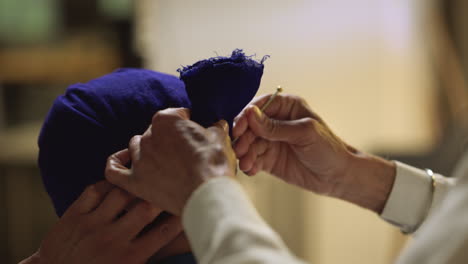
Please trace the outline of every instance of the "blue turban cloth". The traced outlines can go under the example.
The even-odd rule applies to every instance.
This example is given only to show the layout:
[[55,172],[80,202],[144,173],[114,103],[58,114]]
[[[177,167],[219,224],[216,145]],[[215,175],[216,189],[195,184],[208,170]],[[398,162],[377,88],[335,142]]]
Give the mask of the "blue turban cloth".
[[232,129],[233,120],[240,112],[252,99],[258,91],[264,67],[263,63],[268,56],[264,56],[262,60],[258,62],[245,55],[241,50],[235,49],[230,57],[216,57],[200,61],[191,66],[184,67],[178,70],[180,73],[180,78],[185,84],[188,95],[192,104],[191,114],[191,118],[202,126],[207,127],[222,119],[226,120]]
[[217,57],[201,61],[180,70],[180,79],[174,76],[143,69],[122,69],[88,82],[71,85],[66,92],[55,100],[45,120],[38,139],[39,151],[38,164],[45,187],[54,205],[57,215],[61,216],[66,210],[79,196],[86,186],[93,184],[104,179],[104,173],[107,157],[112,154],[128,147],[128,143],[132,136],[142,134],[148,127],[156,111],[171,107],[191,108],[192,120],[204,126],[209,126],[221,119],[226,119],[230,125],[233,119],[251,100],[257,92],[263,72],[263,60],[259,63],[247,56],[240,50],[235,50],[231,57]]

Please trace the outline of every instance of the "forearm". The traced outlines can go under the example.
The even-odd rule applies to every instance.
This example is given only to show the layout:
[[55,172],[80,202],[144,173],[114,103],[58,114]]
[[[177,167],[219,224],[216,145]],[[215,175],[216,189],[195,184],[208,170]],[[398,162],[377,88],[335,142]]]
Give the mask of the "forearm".
[[411,233],[418,229],[418,228],[438,205],[445,196],[449,187],[454,185],[455,180],[451,178],[447,178],[437,174],[432,177],[423,170],[395,161],[388,161],[378,157],[362,153],[356,153],[351,159],[350,168],[343,182],[340,186],[339,191],[335,197],[348,201],[364,208],[370,209],[378,214],[385,220],[397,226],[405,233]]
[[393,186],[396,175],[396,167],[394,162],[388,161],[378,157],[363,153],[357,153],[352,155],[349,168],[338,190],[333,196],[340,199],[345,200],[362,207],[373,211],[380,215],[389,196]]

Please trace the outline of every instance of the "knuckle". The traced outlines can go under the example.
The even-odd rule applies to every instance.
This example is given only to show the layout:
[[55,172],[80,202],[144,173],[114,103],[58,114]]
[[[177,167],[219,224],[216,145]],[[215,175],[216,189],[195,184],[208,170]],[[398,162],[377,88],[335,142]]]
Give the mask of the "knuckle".
[[90,233],[93,229],[94,225],[91,220],[89,216],[88,216],[81,218],[77,223],[76,228],[77,232],[83,235]]
[[142,251],[140,248],[134,246],[131,246],[127,247],[124,258],[122,263],[134,263],[136,259],[139,259]]
[[110,166],[111,159],[109,156],[107,163],[106,168],[105,166],[104,174],[106,177],[106,179],[109,175],[113,174],[114,170],[113,170],[112,166]]
[[160,120],[169,119],[174,118],[179,119],[183,118],[183,116],[189,115],[188,110],[183,108],[167,108],[157,112],[153,117],[153,122],[155,119]]
[[315,131],[317,127],[318,123],[318,121],[312,118],[305,118],[303,122],[302,121],[303,128],[309,130],[313,130]]
[[166,114],[165,114],[164,110],[161,110],[157,112],[153,115],[152,122],[153,123],[157,123],[162,119],[163,119],[168,115]]
[[318,121],[316,119],[310,118],[306,118],[301,124],[303,128],[304,131],[308,131],[306,133],[307,138],[313,142],[317,141],[320,136],[319,125],[320,125]]
[[159,226],[158,234],[160,238],[161,241],[170,241],[174,232],[174,226],[170,226],[172,225],[169,223],[163,223],[163,224]]
[[147,134],[146,134],[140,137],[140,145],[143,145],[151,140],[151,135]]
[[233,120],[234,126],[236,126],[236,125],[239,121],[244,114],[245,116],[245,110],[242,110]]
[[129,142],[129,145],[132,146],[136,145],[141,138],[141,136],[140,135],[136,135],[132,137]]
[[115,188],[113,191],[113,193],[112,197],[117,200],[122,201],[127,201],[130,197],[130,195],[125,191],[119,188]]
[[86,187],[84,191],[84,194],[88,200],[89,199],[94,200],[99,198],[100,196],[100,194],[94,185],[90,185]]
[[257,137],[252,130],[247,130],[249,131],[245,133],[246,140],[249,144],[250,145],[256,138]]
[[299,101],[300,103],[303,99],[302,97],[295,95],[288,95],[289,98],[294,101]]
[[99,233],[98,239],[100,244],[107,245],[111,242],[114,241],[117,236],[116,237],[116,232],[113,231],[115,230],[105,229]]
[[107,158],[106,164],[108,165],[112,162],[114,161],[115,157],[114,155],[116,154],[113,154],[111,155]]
[[297,105],[301,107],[307,107],[308,104],[306,100],[302,97],[295,95],[288,95],[288,99],[290,100],[291,105]]
[[307,101],[303,98],[302,97],[298,97],[298,102],[299,102],[301,106],[308,106],[308,105]]
[[277,130],[279,125],[279,121],[275,119],[271,119],[269,120],[271,121],[266,123],[266,129],[268,133],[269,131],[269,134],[275,134]]
[[145,222],[149,222],[153,220],[157,215],[157,210],[146,202],[141,202],[137,204],[135,210],[141,220]]

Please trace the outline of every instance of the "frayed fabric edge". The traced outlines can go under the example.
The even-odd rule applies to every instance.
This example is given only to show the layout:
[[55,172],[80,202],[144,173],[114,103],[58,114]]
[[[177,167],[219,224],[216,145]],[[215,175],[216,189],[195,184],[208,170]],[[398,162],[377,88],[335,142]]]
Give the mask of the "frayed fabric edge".
[[268,55],[264,55],[260,61],[253,59],[257,54],[249,55],[245,55],[242,49],[235,49],[232,53],[230,57],[223,56],[219,56],[213,57],[203,60],[201,60],[189,66],[185,66],[181,65],[181,68],[177,69],[181,76],[191,71],[192,69],[196,69],[204,66],[209,63],[210,64],[215,64],[227,62],[242,63],[250,60],[251,61],[263,65],[266,60],[271,57]]

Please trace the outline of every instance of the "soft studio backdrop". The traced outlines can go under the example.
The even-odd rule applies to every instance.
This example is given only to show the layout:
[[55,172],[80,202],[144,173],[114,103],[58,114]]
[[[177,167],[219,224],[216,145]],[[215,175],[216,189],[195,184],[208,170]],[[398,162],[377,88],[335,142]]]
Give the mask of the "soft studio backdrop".
[[[146,0],[137,3],[137,48],[144,58],[146,67],[174,74],[179,67],[216,54],[227,55],[235,48],[244,48],[247,53],[256,53],[259,60],[266,54],[272,55],[266,62],[265,72],[259,94],[273,92],[278,84],[282,84],[286,92],[303,96],[314,110],[318,112],[339,135],[351,144],[366,151],[403,151],[407,153],[420,153],[430,148],[434,138],[432,119],[434,81],[428,56],[426,20],[429,6],[425,0],[406,1],[362,0],[347,1],[335,0],[271,0],[267,1],[255,0],[222,1],[218,0],[187,1],[183,0]],[[261,214],[281,235],[294,252],[312,263],[328,264],[345,263],[391,263],[405,240],[398,230],[385,223],[373,214],[346,203],[302,192],[263,174],[254,178],[241,177]]]

